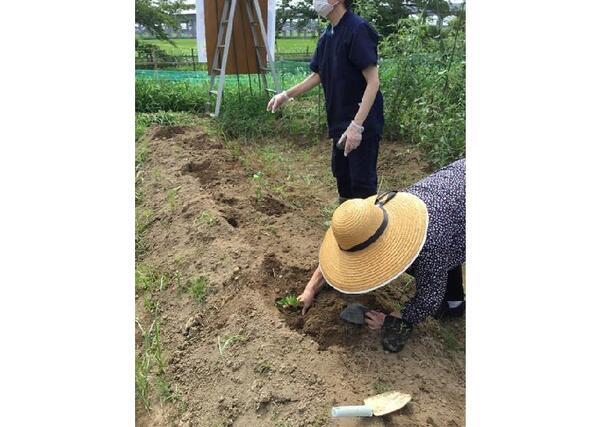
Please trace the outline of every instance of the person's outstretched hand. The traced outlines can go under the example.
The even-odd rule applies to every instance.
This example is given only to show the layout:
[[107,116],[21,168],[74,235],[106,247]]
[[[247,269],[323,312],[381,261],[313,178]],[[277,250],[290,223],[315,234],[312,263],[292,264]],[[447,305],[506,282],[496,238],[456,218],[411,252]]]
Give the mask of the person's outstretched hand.
[[323,276],[319,265],[313,273],[311,277],[302,294],[298,296],[298,300],[302,303],[302,315],[305,315],[308,310],[312,304],[315,296],[321,289],[323,285]]
[[269,102],[267,107],[267,111],[271,111],[273,113],[291,99],[288,95],[286,91],[284,91],[280,93],[273,96]]

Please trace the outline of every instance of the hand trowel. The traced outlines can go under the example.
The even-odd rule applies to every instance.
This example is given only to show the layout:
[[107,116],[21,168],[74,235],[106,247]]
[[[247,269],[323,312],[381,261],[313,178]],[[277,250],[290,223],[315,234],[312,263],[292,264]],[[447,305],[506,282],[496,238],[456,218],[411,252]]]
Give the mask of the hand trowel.
[[350,406],[345,406],[333,407],[331,411],[332,417],[361,417],[382,416],[398,410],[404,407],[411,399],[411,395],[395,391],[391,391],[368,398],[364,400],[364,405]]

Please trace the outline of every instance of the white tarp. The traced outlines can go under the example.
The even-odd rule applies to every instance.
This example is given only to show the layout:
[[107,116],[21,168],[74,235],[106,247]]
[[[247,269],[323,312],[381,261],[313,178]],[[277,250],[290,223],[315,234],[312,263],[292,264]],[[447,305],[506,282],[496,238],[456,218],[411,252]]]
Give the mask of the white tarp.
[[[196,0],[196,33],[198,57],[198,61],[202,63],[207,63],[207,56],[204,17],[204,0]],[[267,36],[270,49],[274,56],[275,48],[275,28],[276,8],[276,4],[275,0],[268,0],[267,23]],[[248,2],[252,0],[244,0]]]

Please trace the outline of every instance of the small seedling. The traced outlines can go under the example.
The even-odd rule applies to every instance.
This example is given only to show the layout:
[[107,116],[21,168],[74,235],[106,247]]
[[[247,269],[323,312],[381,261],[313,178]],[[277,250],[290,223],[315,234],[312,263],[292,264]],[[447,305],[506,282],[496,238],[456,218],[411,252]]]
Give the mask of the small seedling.
[[182,288],[182,281],[181,274],[178,269],[174,274],[173,277],[173,282],[178,290],[181,290]]
[[150,297],[148,296],[147,295],[144,299],[144,306],[150,313],[155,314],[158,310],[158,303]]
[[300,302],[297,297],[298,296],[292,295],[288,295],[284,297],[277,301],[277,303],[280,307],[284,309],[291,308],[298,308],[300,304]]
[[262,199],[265,187],[266,186],[263,173],[259,171],[253,175],[252,179],[255,184],[255,194],[257,199],[260,200]]
[[214,215],[207,211],[202,211],[202,213],[197,217],[195,221],[197,225],[201,224],[205,224],[209,226],[210,227],[216,224],[217,219]]
[[195,299],[199,302],[203,302],[205,298],[206,288],[206,278],[202,276],[191,280],[190,279],[188,290]]
[[246,337],[243,335],[235,335],[233,336],[224,336],[222,341],[220,336],[218,336],[217,341],[218,349],[221,356],[223,356],[224,353],[227,347],[237,341],[245,341]]
[[402,312],[404,309],[404,304],[398,303],[400,302],[396,302],[393,304],[394,306],[395,311],[400,312]]
[[321,207],[321,212],[323,219],[323,226],[328,229],[331,225],[331,220],[334,212],[338,206],[337,200],[333,201],[326,205]]
[[179,190],[183,187],[180,186],[169,189],[167,192],[167,201],[171,210],[175,209],[176,202],[176,198],[179,191]]
[[144,196],[143,190],[141,189],[136,189],[135,194],[135,204],[138,205],[142,203]]
[[265,375],[272,371],[272,367],[269,365],[265,363],[260,363],[262,364],[257,365],[254,370],[257,374],[261,375]]

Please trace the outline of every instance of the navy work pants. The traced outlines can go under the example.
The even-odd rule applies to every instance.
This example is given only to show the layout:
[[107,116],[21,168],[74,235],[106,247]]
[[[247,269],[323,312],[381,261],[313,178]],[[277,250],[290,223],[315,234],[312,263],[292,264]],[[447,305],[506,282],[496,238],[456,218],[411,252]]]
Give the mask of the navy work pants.
[[333,174],[336,178],[338,191],[340,198],[350,199],[355,198],[366,198],[376,194],[377,190],[377,161],[380,136],[364,137],[358,148],[349,153],[348,157],[344,157],[344,150],[337,149],[336,144],[339,139],[339,137],[333,139],[332,150],[332,170]]

